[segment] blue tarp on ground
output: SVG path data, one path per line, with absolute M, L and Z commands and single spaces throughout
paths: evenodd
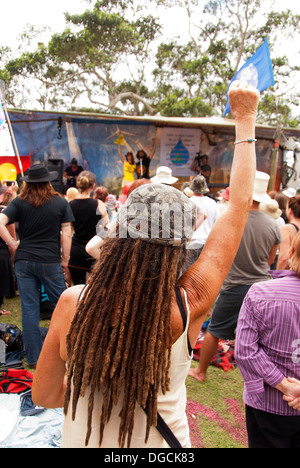
M 0 448 L 60 448 L 61 444 L 63 423 L 64 417 L 62 409 L 47 409 L 37 414 L 30 416 L 22 416 L 21 411 L 21 396 L 17 394 L 2 394 L 0 397 L 0 418 L 1 422 L 0 429 Z

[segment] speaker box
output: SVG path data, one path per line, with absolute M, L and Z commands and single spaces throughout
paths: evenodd
M 52 171 L 56 171 L 58 174 L 57 178 L 53 181 L 51 183 L 54 189 L 58 192 L 62 194 L 64 193 L 63 175 L 64 169 L 64 161 L 61 159 L 49 159 L 47 163 L 48 170 L 51 172 Z

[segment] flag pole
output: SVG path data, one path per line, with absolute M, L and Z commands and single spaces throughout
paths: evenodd
M 11 123 L 6 107 L 6 106 L 3 102 L 3 107 L 5 114 L 7 123 L 8 123 L 9 128 L 15 151 L 18 161 L 22 177 L 24 176 L 23 168 L 20 157 L 18 149 L 14 135 Z

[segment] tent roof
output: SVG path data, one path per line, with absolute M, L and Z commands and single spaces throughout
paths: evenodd
M 11 120 L 15 124 L 21 121 L 52 121 L 56 120 L 60 117 L 66 121 L 80 122 L 87 123 L 87 122 L 96 123 L 118 123 L 135 124 L 156 125 L 157 127 L 168 126 L 195 127 L 210 130 L 213 132 L 220 132 L 221 128 L 223 134 L 233 134 L 235 130 L 235 120 L 221 117 L 201 118 L 166 117 L 158 116 L 125 116 L 109 114 L 76 112 L 41 111 L 35 110 L 13 109 L 7 109 L 11 116 Z M 256 124 L 256 137 L 275 140 L 277 127 L 273 126 Z M 300 138 L 300 128 L 282 127 L 281 130 L 286 137 L 293 137 Z

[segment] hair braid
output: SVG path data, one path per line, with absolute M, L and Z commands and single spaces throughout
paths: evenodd
M 169 389 L 169 372 L 172 340 L 171 333 L 171 304 L 178 271 L 183 253 L 182 249 L 148 243 L 139 239 L 107 239 L 103 245 L 100 258 L 92 271 L 84 296 L 80 301 L 67 338 L 67 347 L 69 363 L 67 388 L 64 409 L 67 414 L 69 404 L 72 398 L 72 416 L 74 420 L 79 399 L 89 390 L 86 441 L 87 446 L 91 434 L 96 390 L 102 392 L 102 408 L 99 416 L 100 426 L 99 442 L 101 446 L 105 427 L 110 418 L 112 407 L 122 398 L 120 415 L 119 440 L 119 447 L 130 446 L 134 423 L 135 408 L 137 404 L 147 407 L 147 427 L 145 437 L 147 442 L 151 426 L 157 422 L 157 395 L 160 390 L 164 393 Z

